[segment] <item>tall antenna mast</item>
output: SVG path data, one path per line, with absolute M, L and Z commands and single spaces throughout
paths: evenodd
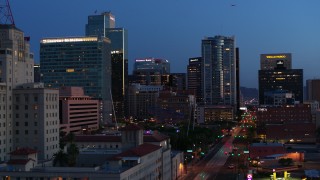
M 12 13 L 9 2 L 9 0 L 1 0 L 0 3 L 0 24 L 4 24 L 15 25 Z

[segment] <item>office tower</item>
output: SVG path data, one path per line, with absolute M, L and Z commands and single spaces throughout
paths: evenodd
M 34 82 L 41 82 L 41 79 L 40 66 L 39 64 L 34 64 Z
M 273 100 L 267 100 L 270 98 L 274 97 L 279 96 L 279 92 L 281 91 L 286 94 L 291 93 L 295 100 L 295 101 L 299 101 L 301 104 L 303 101 L 303 70 L 301 69 L 282 69 L 284 68 L 277 69 L 277 68 L 273 70 L 259 70 L 259 103 L 260 105 L 267 104 L 274 104 L 269 102 L 276 102 Z M 291 102 L 290 100 L 290 104 L 292 104 Z
M 170 74 L 170 65 L 169 61 L 165 59 L 151 58 L 147 58 L 143 59 L 136 59 L 134 65 L 133 76 L 133 80 L 135 83 L 139 83 L 143 85 L 162 85 L 166 82 L 168 82 L 167 79 L 164 83 L 163 80 L 163 75 L 167 75 Z
M 128 81 L 128 45 L 127 30 L 123 28 L 115 28 L 115 18 L 110 12 L 106 12 L 99 15 L 92 15 L 88 17 L 88 23 L 86 26 L 86 36 L 90 36 L 107 37 L 111 42 L 111 85 L 112 89 L 111 90 L 113 106 L 114 111 L 115 115 L 114 119 L 124 120 L 124 119 L 127 114 L 127 106 L 126 108 Z
M 29 42 L 30 38 L 24 37 L 24 33 L 13 24 L 0 24 L 0 90 L 0 107 L 1 107 L 0 111 L 1 115 L 0 124 L 1 124 L 0 129 L 1 134 L 0 139 L 0 161 L 8 160 L 9 152 L 13 150 L 12 127 L 13 125 L 13 89 L 22 84 L 27 83 L 33 82 L 33 66 L 34 64 L 33 55 L 30 51 L 30 46 Z
M 287 69 L 291 69 L 292 67 L 292 59 L 291 53 L 278 53 L 276 54 L 261 54 L 260 57 L 260 70 L 272 70 L 278 66 L 278 65 L 282 65 Z
M 192 58 L 189 58 L 189 63 L 187 67 L 187 89 L 193 91 L 196 97 L 196 102 L 198 103 L 202 102 L 201 89 L 201 63 L 202 65 L 201 59 L 202 61 L 201 57 L 196 57 Z
M 110 42 L 107 38 L 98 39 L 97 37 L 74 37 L 70 38 L 67 37 L 63 38 L 46 38 L 41 40 L 40 47 L 40 62 L 41 72 L 43 75 L 43 81 L 46 87 L 59 88 L 65 86 L 75 86 L 84 87 L 84 94 L 100 100 L 103 102 L 102 113 L 103 123 L 110 123 L 111 108 L 111 97 L 110 93 L 111 83 L 111 65 Z
M 86 36 L 94 35 L 100 37 L 105 37 L 107 28 L 115 28 L 115 19 L 114 15 L 111 14 L 111 12 L 105 12 L 98 15 L 94 15 L 88 16 L 88 23 L 85 28 Z
M 214 37 L 207 37 L 202 40 L 202 68 L 201 73 L 202 81 L 201 79 L 202 91 L 203 103 L 207 105 L 230 105 L 236 109 L 237 97 L 237 87 L 236 58 L 235 37 L 216 36 Z
M 38 160 L 50 160 L 53 156 L 59 149 L 59 91 L 56 89 L 52 89 L 44 88 L 43 83 L 30 83 L 19 86 L 13 90 L 13 115 L 14 119 L 12 125 L 13 129 L 12 133 L 14 142 L 13 149 L 23 148 L 26 147 L 34 149 L 38 151 Z
M 315 100 L 319 102 L 320 102 L 320 79 L 308 79 L 306 82 L 306 87 L 307 95 L 306 100 L 310 101 L 314 101 Z
M 112 97 L 116 118 L 123 120 L 127 113 L 127 108 L 126 104 L 127 100 L 128 72 L 128 54 L 127 31 L 123 28 L 113 28 L 106 30 L 106 35 L 111 41 L 111 65 L 112 73 L 111 77 Z
M 239 48 L 236 48 L 236 109 L 235 107 L 236 111 L 235 113 L 237 113 L 237 117 L 238 119 L 242 118 L 240 117 L 242 113 L 241 113 L 240 109 L 241 103 L 240 86 L 240 59 Z

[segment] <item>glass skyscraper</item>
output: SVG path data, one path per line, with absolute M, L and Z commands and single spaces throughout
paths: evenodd
M 111 82 L 111 65 L 110 42 L 107 38 L 99 39 L 96 37 L 75 37 L 69 38 L 52 38 L 42 39 L 40 45 L 40 62 L 41 72 L 43 75 L 43 81 L 46 87 L 58 88 L 64 86 L 74 86 L 83 87 L 86 95 L 102 100 L 103 104 L 103 117 L 105 122 L 110 115 L 111 111 L 111 98 L 110 94 Z
M 235 41 L 234 37 L 216 36 L 214 37 L 207 37 L 202 40 L 202 61 L 201 82 L 202 90 L 203 104 L 210 105 L 230 105 L 236 108 L 237 102 L 237 87 L 236 54 Z
M 105 12 L 100 15 L 94 15 L 88 16 L 88 23 L 85 28 L 86 34 L 87 36 L 94 35 L 100 37 L 105 37 L 107 27 L 108 28 L 115 28 L 115 19 L 114 15 L 111 14 L 111 12 Z
M 126 100 L 128 83 L 128 44 L 127 31 L 123 28 L 115 28 L 115 18 L 110 12 L 106 12 L 99 15 L 92 15 L 88 17 L 88 23 L 86 26 L 86 36 L 90 36 L 107 37 L 111 42 L 111 78 L 111 90 L 113 106 L 115 118 L 123 120 L 127 114 Z

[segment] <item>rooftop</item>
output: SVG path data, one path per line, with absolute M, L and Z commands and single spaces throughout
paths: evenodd
M 33 154 L 37 153 L 37 151 L 33 149 L 29 148 L 20 148 L 16 150 L 11 152 L 10 155 L 26 155 Z
M 155 145 L 146 143 L 143 144 L 129 150 L 123 152 L 117 155 L 116 155 L 109 160 L 119 160 L 123 158 L 124 157 L 141 157 L 151 153 L 157 150 L 163 148 L 160 146 Z

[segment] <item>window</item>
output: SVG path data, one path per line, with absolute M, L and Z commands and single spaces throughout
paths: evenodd
M 25 130 L 25 134 L 27 135 L 28 134 L 28 130 Z
M 17 110 L 19 110 L 19 105 L 16 105 L 15 108 Z
M 34 102 L 38 102 L 38 96 L 36 94 L 34 97 Z
M 26 94 L 24 95 L 25 101 L 26 102 L 30 101 L 29 100 L 28 94 Z
M 28 122 L 25 122 L 25 126 L 28 126 Z
M 15 134 L 19 134 L 19 129 L 18 131 L 17 129 Z
M 28 110 L 28 105 L 25 105 L 25 110 Z
M 28 113 L 25 113 L 25 118 L 28 118 Z
M 19 126 L 19 122 L 16 122 L 16 126 Z
M 20 102 L 20 98 L 17 94 L 16 98 L 16 102 Z
M 19 114 L 16 114 L 16 118 L 19 118 Z

